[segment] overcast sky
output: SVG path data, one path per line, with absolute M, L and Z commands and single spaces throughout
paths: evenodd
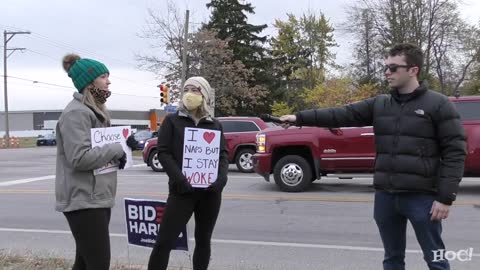
M 166 0 L 18 0 L 1 0 L 0 29 L 10 31 L 32 31 L 31 35 L 17 35 L 8 44 L 8 48 L 24 47 L 28 49 L 24 52 L 16 52 L 8 58 L 8 75 L 17 78 L 8 78 L 9 110 L 51 110 L 62 109 L 71 99 L 74 89 L 71 81 L 61 67 L 61 59 L 67 53 L 74 52 L 83 57 L 97 59 L 105 63 L 110 70 L 112 84 L 109 89 L 115 94 L 107 101 L 108 108 L 126 110 L 146 110 L 159 107 L 159 93 L 156 87 L 160 81 L 155 74 L 138 70 L 134 55 L 140 52 L 150 52 L 161 56 L 162 51 L 154 52 L 149 47 L 148 42 L 137 36 L 145 25 L 148 7 L 158 11 L 166 9 Z M 336 27 L 345 20 L 345 4 L 351 2 L 347 0 L 249 0 L 255 8 L 256 14 L 251 16 L 249 22 L 255 24 L 268 24 L 269 28 L 264 33 L 270 35 L 274 33 L 273 23 L 275 19 L 286 19 L 287 12 L 299 15 L 310 11 L 324 13 Z M 193 26 L 208 20 L 210 12 L 205 5 L 209 0 L 177 0 L 176 5 L 183 13 L 186 8 L 191 10 L 191 21 Z M 336 30 L 335 37 L 339 46 L 336 50 L 338 64 L 347 64 L 351 59 L 350 41 L 346 35 Z M 480 0 L 464 0 L 461 10 L 462 16 L 472 23 L 480 21 Z M 1 81 L 0 111 L 4 111 L 3 81 Z M 0 45 L 3 53 L 3 38 Z

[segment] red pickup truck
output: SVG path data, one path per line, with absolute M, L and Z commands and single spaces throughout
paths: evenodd
M 256 132 L 276 125 L 272 123 L 268 123 L 257 117 L 218 117 L 223 129 L 227 148 L 229 152 L 228 158 L 230 163 L 235 163 L 239 171 L 247 173 L 253 172 L 253 166 L 252 157 L 255 152 Z M 152 168 L 152 170 L 159 172 L 164 171 L 157 157 L 157 142 L 158 138 L 155 137 L 146 141 L 143 152 L 143 158 L 145 163 Z
M 269 128 L 257 134 L 257 153 L 253 156 L 254 170 L 268 181 L 270 180 L 270 174 L 273 174 L 274 181 L 282 191 L 293 192 L 303 191 L 309 187 L 312 182 L 328 174 L 344 174 L 373 173 L 375 157 L 374 135 L 372 127 L 365 127 L 341 128 L 332 129 L 312 127 Z M 465 166 L 465 176 L 480 176 L 480 96 L 466 96 L 452 99 L 462 117 L 467 136 L 467 156 Z

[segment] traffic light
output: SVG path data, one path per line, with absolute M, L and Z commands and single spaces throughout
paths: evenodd
M 168 104 L 169 104 L 169 90 L 167 85 L 166 84 L 162 84 L 158 87 L 160 87 L 160 99 L 161 103 Z

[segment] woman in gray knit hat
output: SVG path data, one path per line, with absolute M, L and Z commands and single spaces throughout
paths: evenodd
M 155 244 L 151 254 L 148 266 L 148 270 L 162 270 L 167 269 L 170 251 L 174 246 L 179 234 L 193 214 L 195 219 L 195 248 L 193 256 L 193 270 L 206 270 L 209 264 L 211 249 L 211 238 L 220 209 L 222 193 L 227 181 L 228 163 L 226 146 L 221 125 L 213 116 L 212 106 L 214 97 L 213 90 L 203 77 L 192 77 L 185 82 L 183 98 L 179 105 L 179 109 L 176 113 L 167 115 L 163 122 L 159 132 L 158 141 L 158 158 L 169 177 L 169 193 L 165 210 Z M 214 149 L 218 157 L 211 159 L 214 172 L 206 170 L 202 164 L 184 155 L 184 148 L 188 148 L 188 143 L 193 140 L 194 134 L 204 134 L 197 137 L 200 141 L 204 140 L 208 142 L 209 149 Z M 196 185 L 195 177 L 188 173 L 188 168 L 192 168 L 199 175 L 207 175 L 205 185 L 201 187 Z M 210 175 L 216 175 L 211 180 Z

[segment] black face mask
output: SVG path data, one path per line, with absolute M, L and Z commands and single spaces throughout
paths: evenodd
M 101 104 L 104 104 L 106 101 L 111 95 L 111 91 L 107 90 L 103 90 L 95 87 L 91 89 L 91 92 L 96 101 Z

